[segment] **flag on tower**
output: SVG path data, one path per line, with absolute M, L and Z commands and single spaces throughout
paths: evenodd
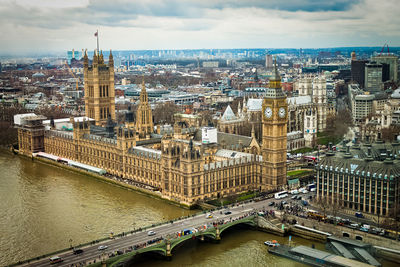
M 97 30 L 94 34 L 95 38 L 96 37 L 98 36 L 98 32 Z

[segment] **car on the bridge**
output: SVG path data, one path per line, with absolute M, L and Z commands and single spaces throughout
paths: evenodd
M 364 218 L 364 215 L 360 212 L 359 211 L 355 213 L 355 217 L 360 218 Z
M 156 232 L 154 231 L 148 231 L 147 235 L 148 233 L 148 236 L 150 236 L 156 235 Z
M 272 201 L 268 203 L 268 206 L 272 206 L 276 203 L 273 201 Z
M 207 217 L 205 218 L 209 219 L 213 218 L 213 215 L 211 214 L 209 214 L 205 216 Z
M 54 256 L 50 258 L 50 264 L 54 264 L 62 262 L 64 260 L 60 257 L 58 256 Z
M 104 250 L 108 248 L 108 246 L 106 245 L 100 245 L 98 248 L 98 250 Z
M 83 252 L 83 250 L 81 249 L 74 249 L 73 252 L 73 254 L 78 255 L 78 254 L 82 254 Z
M 228 210 L 223 213 L 226 215 L 228 215 L 232 213 L 232 212 Z

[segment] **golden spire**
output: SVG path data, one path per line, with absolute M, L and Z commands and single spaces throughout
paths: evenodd
M 269 80 L 269 88 L 281 89 L 281 78 L 278 71 L 276 61 L 276 56 L 274 59 L 274 71 L 273 75 Z

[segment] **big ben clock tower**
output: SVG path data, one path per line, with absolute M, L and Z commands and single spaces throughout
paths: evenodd
M 275 59 L 274 74 L 269 83 L 269 87 L 263 100 L 262 111 L 262 120 L 263 126 L 262 131 L 263 135 L 262 144 L 262 153 L 263 159 L 262 166 L 261 189 L 262 191 L 280 188 L 286 185 L 286 170 L 287 148 L 287 104 L 286 97 L 281 88 L 281 79 L 276 66 L 276 61 Z

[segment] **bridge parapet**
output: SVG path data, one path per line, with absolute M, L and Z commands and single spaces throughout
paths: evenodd
M 181 236 L 165 239 L 158 243 L 142 248 L 133 251 L 116 257 L 111 258 L 106 261 L 106 266 L 116 266 L 123 262 L 127 261 L 136 255 L 151 252 L 158 253 L 168 258 L 172 256 L 172 250 L 179 245 L 191 239 L 197 239 L 204 240 L 204 237 L 208 237 L 214 240 L 219 240 L 222 232 L 233 226 L 240 224 L 246 224 L 257 228 L 257 229 L 284 236 L 285 230 L 277 226 L 274 222 L 256 214 L 251 214 L 251 215 L 230 221 L 200 230 Z M 100 263 L 91 266 L 100 266 Z
M 251 215 L 246 217 L 222 224 L 210 227 L 206 229 L 195 232 L 182 236 L 176 238 L 166 239 L 159 243 L 142 248 L 136 250 L 122 255 L 118 259 L 114 257 L 107 260 L 107 266 L 115 266 L 120 263 L 128 260 L 136 255 L 144 253 L 151 252 L 159 253 L 166 257 L 171 257 L 173 249 L 184 242 L 190 239 L 195 239 L 197 238 L 203 240 L 205 236 L 215 240 L 219 240 L 222 232 L 231 227 L 238 224 L 245 224 L 253 226 L 257 226 L 257 223 L 255 221 L 258 216 L 256 215 Z

